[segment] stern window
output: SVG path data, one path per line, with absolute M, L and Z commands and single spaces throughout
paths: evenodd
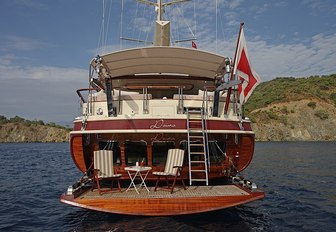
M 166 161 L 169 148 L 170 149 L 176 148 L 174 142 L 167 142 L 161 141 L 159 142 L 153 142 L 152 148 L 153 160 L 153 165 L 164 165 Z
M 115 141 L 99 141 L 99 150 L 112 150 L 113 152 L 113 161 L 114 165 L 121 165 L 121 155 L 119 142 Z
M 148 164 L 147 155 L 147 146 L 145 142 L 143 141 L 125 141 L 125 155 L 126 165 L 131 166 L 135 166 L 137 161 L 138 162 L 140 163 L 143 159 L 146 166 Z

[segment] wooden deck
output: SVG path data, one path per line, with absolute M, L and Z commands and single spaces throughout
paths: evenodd
M 260 199 L 264 197 L 264 192 L 260 191 L 252 192 L 239 186 L 230 184 L 232 185 L 204 186 L 188 186 L 186 190 L 177 187 L 173 194 L 166 190 L 158 189 L 155 193 L 153 187 L 149 187 L 149 192 L 144 188 L 139 191 L 139 195 L 134 189 L 127 190 L 122 188 L 122 192 L 116 191 L 99 194 L 97 190 L 92 191 L 88 190 L 76 198 L 71 195 L 62 195 L 60 200 L 64 203 L 79 207 L 105 212 L 122 214 L 135 215 L 157 216 L 178 215 L 198 213 L 222 209 L 242 204 Z
M 133 189 L 126 191 L 126 189 L 122 189 L 122 193 L 117 190 L 108 192 L 104 192 L 100 195 L 96 189 L 92 191 L 87 191 L 78 198 L 81 199 L 98 199 L 121 198 L 176 198 L 193 197 L 208 196 L 206 197 L 215 196 L 230 196 L 249 195 L 247 192 L 238 187 L 234 185 L 222 185 L 220 186 L 188 186 L 186 191 L 185 189 L 176 187 L 173 194 L 168 191 L 164 189 L 158 189 L 154 193 L 154 187 L 148 187 L 149 192 L 143 188 L 139 190 L 139 194 Z

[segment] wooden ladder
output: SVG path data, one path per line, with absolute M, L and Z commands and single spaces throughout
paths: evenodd
M 189 181 L 191 186 L 193 181 L 205 181 L 208 186 L 208 169 L 210 169 L 209 155 L 208 148 L 208 142 L 206 126 L 206 117 L 203 106 L 200 108 L 186 108 L 187 116 L 187 122 L 188 144 L 188 152 L 189 174 Z M 199 174 L 197 179 L 194 177 L 196 173 L 202 173 L 204 176 L 204 178 L 199 178 Z

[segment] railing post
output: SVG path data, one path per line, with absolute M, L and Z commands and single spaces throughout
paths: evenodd
M 148 106 L 149 108 L 148 99 L 148 90 L 145 86 L 145 88 L 143 88 L 143 114 L 148 114 L 149 112 Z
M 184 112 L 183 107 L 184 109 L 183 102 L 183 87 L 181 86 L 179 87 L 178 88 L 178 99 L 179 97 L 178 102 L 178 114 L 183 114 L 183 110 Z
M 112 82 L 110 78 L 105 78 L 106 88 L 107 105 L 108 111 L 108 117 L 114 116 L 115 118 L 116 114 L 116 109 L 117 108 L 113 107 L 112 88 Z

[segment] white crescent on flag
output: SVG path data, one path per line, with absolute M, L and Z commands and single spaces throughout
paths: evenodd
M 234 64 L 233 74 L 238 76 L 236 77 L 242 81 L 242 85 L 238 85 L 238 92 L 241 105 L 242 104 L 247 101 L 248 97 L 249 98 L 253 91 L 256 87 L 261 81 L 260 77 L 259 76 L 251 67 L 250 62 L 248 56 L 246 42 L 243 30 L 243 28 L 241 28 L 241 35 L 240 33 L 238 44 L 236 56 Z

